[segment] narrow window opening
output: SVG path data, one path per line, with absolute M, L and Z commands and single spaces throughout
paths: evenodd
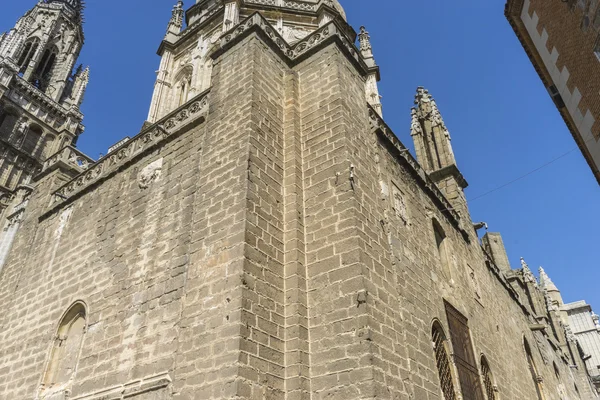
M 41 143 L 41 138 L 43 133 L 40 127 L 34 126 L 30 126 L 25 136 L 21 149 L 25 152 L 34 156 L 38 155 L 35 151 Z
M 21 75 L 25 73 L 30 63 L 37 51 L 39 46 L 39 38 L 35 38 L 32 40 L 27 42 L 24 46 L 19 57 L 18 62 L 19 68 L 20 66 L 19 73 Z
M 51 78 L 51 74 L 56 60 L 56 53 L 55 49 L 47 49 L 44 54 L 33 75 L 31 81 L 32 84 L 41 90 L 45 92 L 49 87 L 50 82 Z

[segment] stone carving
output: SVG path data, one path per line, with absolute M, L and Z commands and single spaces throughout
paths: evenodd
M 420 123 L 418 117 L 417 111 L 414 107 L 411 110 L 411 134 L 412 136 L 419 135 L 423 133 L 421 124 Z
M 161 176 L 163 163 L 163 158 L 161 158 L 151 163 L 141 170 L 138 177 L 138 181 L 140 189 L 145 189 L 149 187 L 153 183 L 159 180 Z
M 404 200 L 403 196 L 399 188 L 395 185 L 393 185 L 392 190 L 394 205 L 394 210 L 396 215 L 405 225 L 408 224 L 408 214 L 406 204 Z
M 537 281 L 535 277 L 525 261 L 521 256 L 520 262 L 521 261 L 522 270 L 523 278 L 525 282 L 526 283 L 530 283 L 537 287 L 538 285 Z
M 305 30 L 289 26 L 283 26 L 282 33 L 282 35 L 288 43 L 293 43 L 303 39 L 307 36 L 308 36 L 310 32 L 305 31 Z
M 592 319 L 595 325 L 596 329 L 600 331 L 600 316 L 594 313 L 592 313 Z

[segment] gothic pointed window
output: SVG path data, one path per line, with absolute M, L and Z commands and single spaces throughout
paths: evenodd
M 496 390 L 492 373 L 488 362 L 485 356 L 482 356 L 481 361 L 481 367 L 482 375 L 484 383 L 485 391 L 487 396 L 487 400 L 497 400 Z
M 51 76 L 56 60 L 57 48 L 51 48 L 45 50 L 40 62 L 38 64 L 34 74 L 33 74 L 31 82 L 37 87 L 41 90 L 45 92 L 48 90 L 50 84 Z
M 17 116 L 12 112 L 4 110 L 5 111 L 0 111 L 0 138 L 8 141 L 18 120 Z
M 433 324 L 432 332 L 432 336 L 434 352 L 441 388 L 443 395 L 443 400 L 456 400 L 456 396 L 451 369 L 451 365 L 447 347 L 447 340 L 439 321 Z
M 67 390 L 67 387 L 74 375 L 77 367 L 80 352 L 86 330 L 86 313 L 85 306 L 81 303 L 76 303 L 65 315 L 60 323 L 52 348 L 50 358 L 43 381 L 43 386 L 44 390 L 54 392 L 57 390 Z
M 537 395 L 539 400 L 544 400 L 541 378 L 538 373 L 538 372 L 528 341 L 524 338 L 524 346 L 528 365 L 532 379 L 536 389 Z
M 39 45 L 39 38 L 33 38 L 25 43 L 20 53 L 18 60 L 18 64 L 20 68 L 18 73 L 24 74 L 31 61 L 38 49 Z
M 40 145 L 41 140 L 43 133 L 42 129 L 37 126 L 34 125 L 30 126 L 25 135 L 21 148 L 23 151 L 34 156 L 39 156 L 36 151 Z

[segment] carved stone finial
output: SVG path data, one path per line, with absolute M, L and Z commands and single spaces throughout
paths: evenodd
M 361 53 L 364 59 L 365 58 L 373 58 L 372 47 L 369 34 L 364 26 L 361 26 L 359 36 L 359 40 Z
M 179 34 L 183 26 L 184 12 L 183 6 L 185 4 L 182 0 L 179 0 L 172 10 L 172 16 L 168 26 L 168 33 Z
M 559 291 L 558 289 L 552 281 L 545 271 L 543 267 L 539 266 L 540 282 L 540 286 L 545 289 L 549 291 Z
M 523 257 L 521 257 L 520 261 L 521 261 L 523 276 L 526 283 L 533 283 L 537 288 L 537 281 L 534 275 L 525 261 Z
M 592 313 L 592 319 L 594 323 L 597 330 L 600 330 L 600 316 L 594 313 Z
M 420 135 L 423 133 L 422 127 L 418 118 L 418 114 L 416 108 L 411 108 L 411 136 Z

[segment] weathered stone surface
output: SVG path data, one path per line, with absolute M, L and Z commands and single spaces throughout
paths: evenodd
M 540 295 L 518 271 L 506 276 L 483 252 L 470 221 L 454 171 L 439 188 L 409 154 L 365 100 L 365 83 L 370 72 L 356 61 L 341 21 L 334 22 L 337 31 L 295 59 L 284 52 L 263 28 L 264 21 L 255 16 L 241 22 L 246 27 L 214 53 L 209 90 L 165 115 L 72 181 L 60 167 L 40 177 L 30 195 L 14 245 L 0 276 L 0 397 L 10 399 L 50 398 L 51 384 L 39 387 L 51 366 L 49 353 L 56 343 L 60 320 L 77 300 L 85 305 L 86 326 L 76 370 L 71 372 L 68 393 L 71 399 L 187 400 L 192 399 L 442 399 L 432 340 L 432 326 L 436 320 L 450 337 L 445 301 L 468 319 L 477 372 L 482 354 L 486 357 L 501 399 L 534 399 L 536 394 L 522 339 L 541 349 L 532 353 L 548 399 L 558 399 L 560 383 L 568 396 L 575 398 L 575 383 L 583 392 L 586 381 L 580 372 L 571 372 L 568 345 L 548 329 L 534 334 L 529 327 L 543 325 L 549 317 L 525 298 Z M 433 226 L 443 231 L 447 272 L 443 266 Z M 205 101 L 206 112 L 187 112 L 193 103 Z M 558 367 L 562 382 L 541 356 L 541 352 Z M 453 362 L 454 384 L 458 395 L 459 383 Z M 447 199 L 448 187 L 458 195 Z

